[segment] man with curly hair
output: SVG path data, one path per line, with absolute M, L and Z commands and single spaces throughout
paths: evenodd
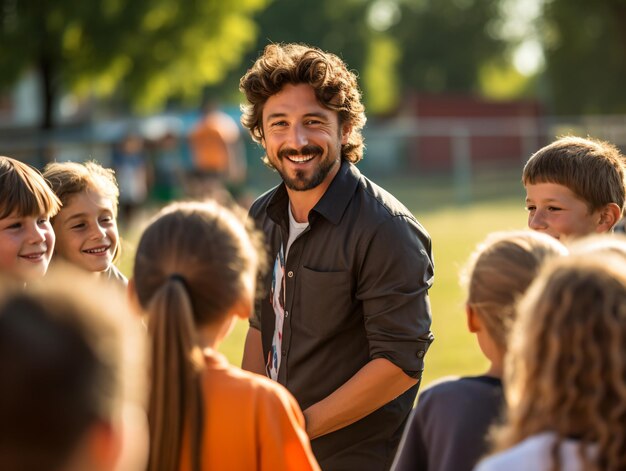
M 356 77 L 336 55 L 300 44 L 271 44 L 240 81 L 240 90 L 246 95 L 242 121 L 266 152 L 264 162 L 279 173 L 283 182 L 257 199 L 249 212 L 264 233 L 273 268 L 261 281 L 264 294 L 251 317 L 242 367 L 277 380 L 293 393 L 305 413 L 307 428 L 318 461 L 324 470 L 342 469 L 381 470 L 389 468 L 418 389 L 425 353 L 432 339 L 428 290 L 434 281 L 430 237 L 411 213 L 393 196 L 363 176 L 354 165 L 363 157 L 363 138 L 361 132 L 366 120 Z

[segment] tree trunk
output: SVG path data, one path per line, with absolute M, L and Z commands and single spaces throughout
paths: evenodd
M 55 98 L 54 71 L 53 62 L 50 58 L 44 54 L 41 55 L 38 66 L 41 83 L 42 113 L 40 128 L 44 131 L 50 131 L 54 126 L 54 122 L 53 109 Z
M 45 45 L 41 52 L 37 66 L 37 70 L 39 74 L 41 98 L 41 115 L 39 127 L 39 131 L 36 138 L 37 144 L 37 165 L 42 168 L 48 163 L 54 160 L 53 149 L 51 142 L 52 132 L 55 125 L 54 120 L 54 105 L 57 91 L 54 74 L 55 72 L 54 60 L 45 52 Z

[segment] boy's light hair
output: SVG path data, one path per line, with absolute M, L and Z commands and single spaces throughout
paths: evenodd
M 84 163 L 68 162 L 56 162 L 46 165 L 43 175 L 50 185 L 55 193 L 64 205 L 68 204 L 69 199 L 74 195 L 89 190 L 95 190 L 111 200 L 113 204 L 114 217 L 117 216 L 119 192 L 113 169 L 103 168 L 99 163 L 93 161 L 89 161 Z
M 24 163 L 10 157 L 0 156 L 0 219 L 4 219 L 15 213 L 18 216 L 38 216 L 43 214 L 50 217 L 56 215 L 60 208 L 61 204 L 58 198 L 46 183 L 39 171 Z
M 515 317 L 515 304 L 535 278 L 545 260 L 550 258 L 567 254 L 567 249 L 557 240 L 545 234 L 529 231 L 492 232 L 477 248 L 471 256 L 465 268 L 461 273 L 461 280 L 467 290 L 467 305 L 471 307 L 484 323 L 489 334 L 503 353 L 507 350 L 508 333 Z
M 556 183 L 567 187 L 587 204 L 590 212 L 595 211 L 611 203 L 617 204 L 623 214 L 626 197 L 626 173 L 624 157 L 616 147 L 610 143 L 590 138 L 568 136 L 563 137 L 544 147 L 531 156 L 523 170 L 522 181 L 524 185 L 540 183 Z
M 592 259 L 589 255 L 564 257 L 548 263 L 520 303 L 518 310 L 519 317 L 512 335 L 505 371 L 508 422 L 495 433 L 496 450 L 506 449 L 535 434 L 550 431 L 557 436 L 551 451 L 551 470 L 560 470 L 559 448 L 562 442 L 571 437 L 579 438 L 582 463 L 581 470 L 626 469 L 626 387 L 626 263 L 621 256 L 596 254 Z M 593 445 L 593 455 L 584 452 L 586 445 Z

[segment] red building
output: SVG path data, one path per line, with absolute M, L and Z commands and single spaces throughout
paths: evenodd
M 422 171 L 447 171 L 455 167 L 455 159 L 469 159 L 472 165 L 504 164 L 518 164 L 543 145 L 541 126 L 542 110 L 540 104 L 533 100 L 505 101 L 490 101 L 475 97 L 447 95 L 418 95 L 411 99 L 408 110 L 413 122 L 413 135 L 408 157 L 410 169 Z

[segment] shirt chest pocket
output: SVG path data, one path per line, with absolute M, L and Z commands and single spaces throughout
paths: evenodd
M 298 312 L 296 321 L 301 324 L 305 331 L 313 335 L 322 337 L 331 336 L 339 331 L 350 327 L 353 320 L 353 303 L 354 297 L 352 293 L 350 273 L 346 271 L 330 272 L 320 272 L 303 266 L 299 272 L 300 279 L 298 283 L 299 289 L 294 304 Z

